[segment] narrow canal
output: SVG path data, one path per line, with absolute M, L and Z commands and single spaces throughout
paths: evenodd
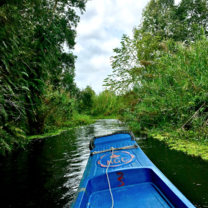
M 0 207 L 3 208 L 31 207 L 36 208 L 65 208 L 70 207 L 74 195 L 77 189 L 88 159 L 89 153 L 88 145 L 91 138 L 95 136 L 111 133 L 118 130 L 127 129 L 116 120 L 99 120 L 91 125 L 74 129 L 64 132 L 60 135 L 40 140 L 35 140 L 25 151 L 20 150 L 7 157 L 0 157 Z M 147 138 L 141 138 L 137 137 L 137 142 L 149 158 L 195 206 L 199 208 L 204 207 L 208 207 L 208 163 L 198 158 L 194 158 L 170 149 L 163 143 L 153 139 Z

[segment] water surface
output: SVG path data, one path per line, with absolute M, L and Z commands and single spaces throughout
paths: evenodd
M 108 120 L 99 120 L 94 124 L 64 132 L 60 135 L 44 139 L 36 140 L 29 146 L 27 150 L 20 150 L 5 158 L 0 156 L 0 208 L 6 208 L 10 207 L 14 208 L 18 207 L 45 208 L 69 208 L 78 187 L 88 159 L 89 153 L 89 142 L 92 137 L 105 134 L 109 134 L 118 130 L 126 129 L 127 128 L 116 120 L 110 119 Z M 148 139 L 137 137 L 137 142 L 150 159 L 196 207 L 208 207 L 208 163 L 201 160 L 170 149 L 163 143 L 153 139 Z

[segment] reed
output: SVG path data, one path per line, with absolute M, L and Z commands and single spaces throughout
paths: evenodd
M 186 139 L 195 140 L 201 142 L 207 141 L 207 135 L 208 129 L 207 125 L 208 117 L 208 98 L 207 94 L 208 88 L 208 72 L 207 68 L 208 64 L 208 39 L 203 36 L 196 41 L 189 44 L 188 46 L 179 42 L 177 43 L 171 40 L 162 43 L 166 46 L 166 50 L 161 50 L 156 57 L 152 65 L 147 67 L 140 75 L 141 77 L 141 86 L 135 90 L 135 94 L 137 94 L 137 99 L 141 101 L 132 109 L 127 109 L 124 117 L 129 126 L 137 131 L 143 131 L 147 132 L 156 129 L 161 133 L 165 132 L 169 132 L 171 137 L 180 137 Z M 178 135 L 177 131 L 182 128 L 182 133 Z
M 118 96 L 114 93 L 110 91 L 104 91 L 100 93 L 98 94 L 100 95 L 94 95 L 93 98 L 93 104 L 90 112 L 92 116 L 99 117 L 110 117 L 108 116 L 116 117 L 125 106 L 123 102 L 122 97 Z

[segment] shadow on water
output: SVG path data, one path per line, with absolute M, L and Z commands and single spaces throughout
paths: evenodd
M 148 138 L 146 139 L 137 139 L 137 142 L 141 148 L 149 158 L 166 176 L 194 205 L 199 208 L 204 207 L 208 207 L 208 162 L 204 161 L 200 158 L 190 156 L 178 151 L 174 150 L 170 150 L 166 144 L 155 139 Z
M 70 207 L 74 195 L 77 189 L 88 159 L 89 153 L 89 142 L 92 137 L 104 134 L 108 134 L 125 128 L 116 120 L 98 120 L 97 122 L 91 125 L 70 130 L 61 134 L 62 135 L 51 137 L 46 139 L 36 140 L 32 142 L 26 151 L 21 150 L 13 153 L 5 158 L 0 156 L 0 207 L 3 208 L 13 207 L 15 208 L 20 207 L 49 208 Z
M 111 133 L 117 130 L 127 129 L 116 120 L 108 120 L 99 120 L 94 124 L 64 132 L 61 135 L 40 140 L 36 140 L 32 142 L 26 151 L 21 150 L 13 153 L 9 156 L 0 158 L 0 208 L 14 207 L 55 208 L 63 208 L 70 207 L 72 200 L 77 189 L 87 162 L 89 154 L 89 142 L 92 137 Z M 171 150 L 163 143 L 153 139 L 138 139 L 136 140 L 143 150 L 152 161 L 173 183 L 188 199 L 198 207 L 208 207 L 208 163 L 198 158 L 193 158 L 182 153 Z

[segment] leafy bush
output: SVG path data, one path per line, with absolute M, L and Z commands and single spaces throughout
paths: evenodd
M 68 118 L 67 104 L 63 101 L 65 98 L 54 95 L 55 98 L 50 98 L 50 104 L 47 105 L 43 99 L 47 97 L 45 93 L 47 89 L 47 82 L 51 83 L 53 90 L 57 90 L 61 88 L 68 92 L 76 93 L 76 86 L 74 82 L 75 70 L 75 62 L 76 56 L 72 53 L 75 43 L 76 31 L 76 27 L 79 21 L 79 17 L 76 13 L 76 9 L 80 9 L 81 14 L 85 9 L 86 0 L 61 0 L 57 1 L 37 0 L 8 0 L 10 1 L 3 0 L 0 4 L 0 97 L 0 118 L 1 138 L 5 138 L 6 143 L 9 144 L 9 137 L 13 142 L 13 137 L 17 137 L 17 141 L 22 140 L 23 144 L 25 139 L 18 135 L 22 135 L 21 130 L 31 135 L 43 133 L 46 120 L 50 113 L 55 112 L 54 104 L 58 104 L 57 97 L 61 98 L 61 108 L 60 116 L 64 119 L 63 115 Z M 67 43 L 68 53 L 63 52 L 63 43 Z M 56 118 L 57 126 L 61 118 Z
M 42 97 L 42 104 L 40 109 L 39 110 L 39 115 L 42 115 L 42 121 L 43 119 L 42 126 L 42 133 L 45 129 L 47 131 L 51 129 L 56 129 L 56 128 L 64 126 L 65 122 L 72 119 L 73 113 L 75 111 L 76 107 L 76 102 L 74 98 L 70 98 L 70 95 L 69 91 L 68 93 L 63 90 L 57 91 L 59 90 L 53 91 L 51 85 L 47 90 L 46 95 Z M 46 126 L 46 129 L 43 128 Z
M 92 86 L 87 86 L 86 88 L 81 91 L 80 92 L 79 96 L 78 101 L 79 102 L 78 109 L 81 114 L 81 112 L 84 113 L 89 113 L 90 109 L 92 108 L 93 102 L 93 97 L 95 94 L 94 90 L 90 87 Z
M 171 40 L 161 43 L 162 47 L 153 63 L 147 67 L 140 73 L 141 81 L 141 85 L 136 90 L 138 97 L 141 101 L 135 107 L 134 111 L 129 110 L 125 115 L 126 116 L 126 120 L 132 127 L 139 123 L 136 128 L 140 130 L 156 128 L 162 129 L 168 131 L 179 129 L 183 126 L 185 130 L 199 132 L 196 134 L 205 137 L 207 131 L 208 107 L 207 105 L 208 101 L 207 90 L 208 92 L 208 69 L 207 71 L 208 61 L 207 57 L 208 55 L 208 39 L 202 36 L 201 39 L 194 42 L 187 46 L 181 43 L 176 43 Z M 192 137 L 197 137 L 196 135 Z
M 94 95 L 93 98 L 93 104 L 91 110 L 91 115 L 96 116 L 102 116 L 117 115 L 124 107 L 124 102 L 122 97 L 121 96 L 117 96 L 114 92 L 110 91 L 104 91 L 100 93 L 98 94 L 100 95 Z

